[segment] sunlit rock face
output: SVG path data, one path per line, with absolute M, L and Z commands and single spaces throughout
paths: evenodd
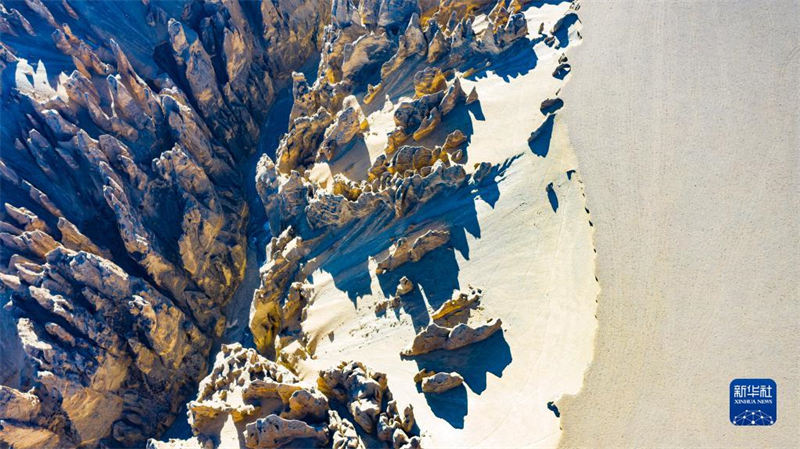
M 317 293 L 311 274 L 358 259 L 359 276 L 391 284 L 392 293 L 373 312 L 397 311 L 416 286 L 402 271 L 432 255 L 464 244 L 464 228 L 435 211 L 463 208 L 466 217 L 475 198 L 489 196 L 514 160 L 488 162 L 469 157 L 470 115 L 482 114 L 477 90 L 462 89 L 462 81 L 531 44 L 559 46 L 556 34 L 576 21 L 560 21 L 548 32 L 533 33 L 523 12 L 526 1 L 380 0 L 213 0 L 106 2 L 24 0 L 0 3 L 0 64 L 3 107 L 0 170 L 0 289 L 4 306 L 0 316 L 0 442 L 17 448 L 116 447 L 183 448 L 296 446 L 417 448 L 422 442 L 413 407 L 394 398 L 385 373 L 346 356 L 321 370 L 308 368 L 320 339 L 307 325 Z M 416 357 L 433 351 L 462 349 L 504 332 L 503 320 L 469 318 L 480 294 L 457 296 L 425 319 L 395 356 Z M 261 262 L 250 303 L 236 311 L 226 307 L 252 265 Z M 423 383 L 422 391 L 441 393 L 471 382 L 456 372 L 439 372 Z M 192 437 L 158 441 L 186 402 Z M 281 115 L 286 121 L 274 149 L 263 149 L 265 124 Z M 212 349 L 235 328 L 244 328 L 240 342 L 223 346 L 210 367 Z M 291 109 L 277 108 L 282 91 L 291 96 Z M 369 129 L 379 112 L 385 116 L 380 131 Z
M 237 287 L 245 269 L 247 207 L 239 163 L 253 152 L 274 97 L 275 88 L 318 51 L 321 32 L 329 14 L 329 6 L 316 2 L 128 2 L 122 3 L 11 1 L 0 6 L 3 105 L 0 178 L 3 203 L 0 260 L 3 301 L 3 391 L 14 404 L 4 404 L 2 440 L 16 447 L 68 447 L 80 444 L 136 445 L 164 430 L 206 370 L 210 345 L 226 326 L 221 310 Z

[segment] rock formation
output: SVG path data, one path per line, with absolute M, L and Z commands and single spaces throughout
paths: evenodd
M 448 230 L 431 230 L 414 239 L 412 244 L 407 238 L 400 238 L 390 250 L 389 255 L 378 263 L 376 270 L 376 274 L 381 274 L 387 271 L 390 271 L 409 261 L 414 262 L 418 261 L 427 253 L 449 242 L 450 234 Z
M 468 311 L 467 309 L 474 307 L 477 305 L 482 295 L 482 290 L 471 286 L 469 286 L 470 290 L 469 292 L 458 292 L 450 299 L 444 302 L 436 311 L 432 312 L 430 316 L 433 321 L 438 323 L 453 315 L 459 314 L 461 312 Z
M 421 390 L 425 393 L 441 393 L 453 389 L 463 384 L 463 377 L 457 373 L 453 372 L 448 373 L 446 372 L 441 372 L 426 376 L 421 379 Z
M 152 5 L 130 8 L 131 22 L 112 29 L 114 21 L 92 22 L 96 14 L 109 14 L 117 6 L 34 1 L 1 9 L 4 62 L 4 78 L 18 81 L 3 84 L 2 193 L 0 266 L 5 313 L 15 324 L 17 374 L 2 387 L 28 413 L 19 416 L 7 406 L 0 407 L 5 428 L 26 429 L 27 439 L 5 430 L 0 439 L 18 448 L 106 444 L 132 446 L 166 429 L 188 392 L 205 372 L 210 343 L 226 326 L 221 311 L 240 281 L 245 267 L 245 228 L 248 212 L 236 163 L 252 152 L 274 96 L 275 86 L 313 54 L 329 10 L 317 2 L 263 3 L 257 29 L 246 6 L 235 0 L 222 2 L 187 1 L 179 17 L 166 18 L 164 11 Z M 67 73 L 49 77 L 42 60 L 32 67 L 25 59 L 33 48 L 53 47 L 69 63 L 58 66 Z M 125 35 L 138 20 L 146 29 Z
M 465 323 L 461 323 L 452 328 L 445 327 L 432 323 L 422 330 L 417 334 L 409 347 L 401 352 L 401 355 L 408 357 L 428 353 L 439 349 L 450 350 L 457 349 L 488 338 L 497 331 L 501 329 L 502 323 L 500 319 L 490 319 L 484 324 L 473 327 Z
M 313 356 L 314 347 L 304 334 L 303 321 L 315 296 L 308 277 L 336 257 L 336 251 L 376 230 L 390 237 L 369 245 L 381 276 L 450 243 L 451 232 L 445 223 L 427 223 L 412 232 L 406 219 L 446 194 L 465 194 L 493 177 L 497 167 L 475 160 L 474 171 L 465 166 L 470 132 L 451 123 L 459 108 L 479 101 L 477 90 L 463 91 L 462 78 L 483 69 L 528 33 L 521 1 L 457 0 L 263 1 L 197 0 L 127 3 L 122 21 L 118 3 L 24 1 L 0 5 L 0 63 L 3 112 L 0 134 L 0 284 L 4 371 L 0 380 L 0 444 L 17 448 L 133 447 L 164 432 L 205 374 L 188 412 L 193 438 L 168 442 L 149 441 L 148 448 L 209 447 L 234 434 L 248 448 L 281 446 L 290 443 L 362 448 L 361 430 L 395 448 L 420 447 L 411 407 L 398 411 L 384 376 L 355 361 L 321 372 L 317 388 L 301 383 L 291 371 L 297 358 Z M 248 320 L 255 349 L 223 345 L 209 374 L 208 354 L 227 328 L 224 310 L 246 273 L 249 219 L 264 218 L 269 237 Z M 480 290 L 445 302 L 403 355 L 458 348 L 485 339 L 501 328 L 499 319 L 476 326 L 448 321 L 476 304 Z M 393 107 L 394 124 L 382 153 L 351 179 L 337 171 L 321 182 L 313 173 L 347 155 L 369 131 L 363 105 L 380 102 L 383 95 L 410 96 Z M 251 210 L 249 171 L 278 93 L 291 88 L 293 106 L 274 155 L 262 154 L 256 164 L 255 188 L 264 210 Z M 378 308 L 396 307 L 415 285 L 405 276 Z M 454 386 L 458 378 L 440 372 L 422 388 L 439 391 Z M 550 45 L 576 17 L 566 17 L 550 30 Z M 488 26 L 476 33 L 471 25 L 476 14 L 487 13 Z M 356 424 L 330 408 L 329 401 L 341 403 Z M 316 76 L 308 70 L 308 61 L 316 63 Z
M 414 287 L 414 285 L 408 277 L 404 276 L 399 280 L 395 295 L 400 296 L 404 295 L 412 291 Z
M 293 442 L 311 446 L 323 446 L 332 441 L 332 447 L 363 447 L 363 443 L 351 423 L 329 407 L 329 400 L 351 399 L 350 410 L 360 411 L 356 418 L 367 416 L 369 398 L 363 395 L 363 388 L 372 385 L 365 375 L 384 379 L 383 389 L 377 395 L 390 394 L 385 385 L 385 378 L 371 372 L 364 365 L 353 366 L 356 371 L 342 371 L 342 367 L 320 373 L 319 388 L 300 382 L 287 368 L 237 344 L 223 345 L 211 372 L 200 384 L 197 398 L 188 404 L 188 418 L 194 435 L 191 439 L 162 442 L 151 440 L 148 444 L 149 449 L 214 446 L 223 438 L 231 438 L 231 433 L 249 449 L 279 447 Z M 413 416 L 410 411 L 401 417 L 393 406 L 387 405 L 380 415 L 388 425 L 403 429 L 404 419 L 413 423 Z M 346 384 L 331 384 L 332 379 L 340 380 L 337 374 L 344 376 Z M 346 397 L 339 394 L 340 388 L 354 389 Z
M 339 366 L 320 372 L 318 383 L 319 389 L 330 398 L 345 405 L 356 423 L 368 434 L 374 433 L 379 440 L 392 444 L 395 449 L 419 446 L 419 437 L 410 435 L 414 428 L 415 421 L 412 408 L 408 405 L 401 413 L 388 388 L 385 374 L 372 371 L 359 362 L 342 362 Z

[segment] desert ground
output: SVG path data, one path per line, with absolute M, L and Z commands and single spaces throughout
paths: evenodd
M 559 447 L 797 447 L 800 442 L 800 390 L 799 215 L 800 159 L 798 82 L 800 6 L 796 1 L 757 2 L 735 1 L 680 2 L 586 1 L 581 9 L 584 43 L 573 55 L 579 70 L 563 92 L 569 108 L 565 111 L 596 231 L 597 274 L 601 288 L 597 312 L 598 328 L 593 361 L 579 395 L 561 400 L 563 435 Z M 780 386 L 777 423 L 767 428 L 737 428 L 728 421 L 728 386 L 731 379 L 770 377 Z

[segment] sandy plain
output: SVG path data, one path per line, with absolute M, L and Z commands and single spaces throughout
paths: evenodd
M 572 56 L 578 69 L 565 90 L 566 116 L 587 193 L 587 204 L 596 227 L 597 272 L 601 288 L 597 315 L 599 325 L 594 358 L 579 396 L 560 400 L 564 432 L 560 447 L 622 448 L 627 447 L 800 447 L 800 305 L 798 301 L 800 270 L 799 207 L 800 165 L 799 61 L 800 2 L 792 1 L 664 1 L 625 1 L 584 2 L 580 11 L 585 41 Z M 779 387 L 777 423 L 770 427 L 734 427 L 728 420 L 729 383 L 733 378 L 773 378 Z

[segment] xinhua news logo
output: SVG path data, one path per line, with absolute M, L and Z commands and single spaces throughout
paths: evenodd
M 734 379 L 730 384 L 730 421 L 737 426 L 771 426 L 777 419 L 777 384 L 771 379 Z

